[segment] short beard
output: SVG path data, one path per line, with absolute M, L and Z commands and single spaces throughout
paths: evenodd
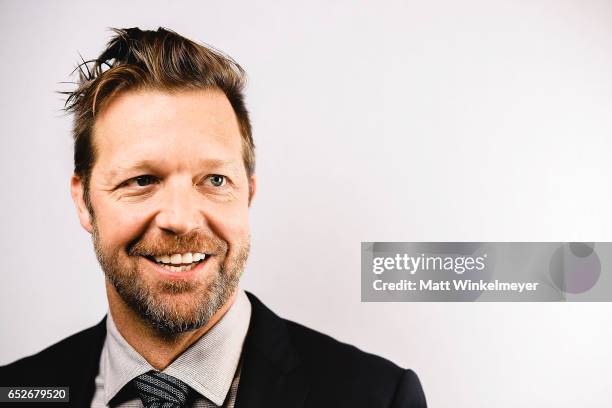
M 172 338 L 182 333 L 200 328 L 206 325 L 210 320 L 228 301 L 237 288 L 249 254 L 250 244 L 248 240 L 239 247 L 237 252 L 228 259 L 227 243 L 214 236 L 206 237 L 206 241 L 215 248 L 216 257 L 222 257 L 218 270 L 209 276 L 206 282 L 166 281 L 158 282 L 155 288 L 147 283 L 138 267 L 121 264 L 119 254 L 106 252 L 101 243 L 98 229 L 94 221 L 92 236 L 96 256 L 106 276 L 124 302 L 144 320 L 150 323 L 160 337 Z M 147 246 L 141 241 L 137 241 L 125 251 L 131 256 L 147 255 Z M 203 237 L 184 240 L 180 237 L 175 237 L 176 251 L 164 253 L 181 253 L 180 247 L 188 248 L 185 242 L 202 241 Z M 191 293 L 187 300 L 175 301 L 171 295 Z

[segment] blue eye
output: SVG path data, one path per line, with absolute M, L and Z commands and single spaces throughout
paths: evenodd
M 226 178 L 225 180 L 225 176 L 219 175 L 213 175 L 211 176 L 210 177 L 210 181 L 213 186 L 218 187 L 219 187 L 225 184 Z

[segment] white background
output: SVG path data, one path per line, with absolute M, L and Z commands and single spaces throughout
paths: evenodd
M 253 246 L 243 285 L 279 314 L 412 368 L 420 375 L 430 407 L 609 407 L 612 403 L 612 308 L 611 304 L 467 303 L 406 303 L 372 304 L 360 302 L 360 241 L 612 241 L 610 136 L 612 132 L 612 1 L 570 1 L 446 0 L 390 2 L 311 1 L 305 2 L 114 2 L 0 1 L 1 172 L 0 365 L 34 352 L 100 320 L 107 309 L 102 277 L 88 235 L 80 228 L 68 190 L 72 166 L 71 119 L 61 113 L 63 99 L 53 91 L 71 89 L 65 84 L 81 53 L 86 59 L 97 56 L 110 36 L 107 27 L 169 27 L 188 37 L 214 45 L 237 59 L 250 75 L 247 99 L 252 116 L 258 156 L 258 195 L 252 210 Z

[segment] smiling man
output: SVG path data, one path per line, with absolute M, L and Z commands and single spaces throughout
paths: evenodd
M 119 30 L 98 59 L 82 65 L 79 87 L 68 95 L 67 108 L 74 113 L 75 171 L 70 185 L 81 226 L 92 235 L 95 252 L 106 278 L 109 313 L 100 323 L 38 353 L 0 369 L 0 386 L 70 386 L 70 406 L 80 407 L 425 407 L 425 398 L 415 373 L 275 315 L 254 296 L 238 288 L 249 252 L 250 236 L 248 211 L 256 190 L 254 146 L 249 118 L 243 99 L 244 75 L 242 69 L 227 56 L 164 29 L 149 32 L 134 28 Z

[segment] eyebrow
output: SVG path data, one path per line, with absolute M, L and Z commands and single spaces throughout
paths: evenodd
M 139 171 L 152 171 L 159 167 L 158 162 L 153 161 L 146 159 L 142 160 L 139 160 L 126 165 L 118 165 L 108 171 L 108 179 L 116 179 L 127 173 Z M 218 159 L 201 159 L 198 163 L 198 168 L 211 168 L 215 169 L 222 168 L 228 168 L 236 173 L 239 172 L 239 168 L 234 161 Z

